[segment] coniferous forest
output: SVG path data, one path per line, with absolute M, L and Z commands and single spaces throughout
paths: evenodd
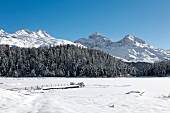
M 0 48 L 0 76 L 3 77 L 121 77 L 125 77 L 130 75 L 133 76 L 169 76 L 170 74 L 170 63 L 168 62 L 156 62 L 152 64 L 150 63 L 126 63 L 110 55 L 105 53 L 98 50 L 91 49 L 79 47 L 77 47 L 73 45 L 65 45 L 53 47 L 26 48 L 22 48 L 11 46 L 13 47 L 11 47 L 7 45 L 1 45 Z
M 100 51 L 86 48 L 78 47 L 72 45 L 68 45 L 52 47 L 27 48 L 11 47 L 7 45 L 1 45 L 0 48 L 0 76 L 9 77 L 113 77 L 126 76 L 130 74 L 132 74 L 132 75 L 136 73 L 136 69 L 120 60 L 115 58 L 110 55 Z
M 139 62 L 130 64 L 137 68 L 138 72 L 137 72 L 136 76 L 140 77 L 141 76 L 146 77 L 150 76 L 148 77 L 165 77 L 170 76 L 170 62 L 168 61 L 156 61 L 158 62 L 151 63 Z

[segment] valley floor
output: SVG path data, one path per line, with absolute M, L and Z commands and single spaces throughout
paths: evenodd
M 170 109 L 169 104 L 170 106 L 170 78 L 0 78 L 0 113 L 169 113 Z M 71 82 L 84 82 L 86 86 L 83 88 L 69 89 L 65 89 L 41 91 L 36 90 L 34 91 L 10 91 L 5 89 L 14 88 L 25 87 L 41 85 L 62 84 L 68 84 Z

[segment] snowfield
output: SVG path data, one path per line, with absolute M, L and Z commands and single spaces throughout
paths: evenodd
M 0 113 L 170 113 L 170 87 L 169 89 L 170 83 L 170 78 L 0 78 Z M 10 91 L 5 89 L 14 88 L 21 88 L 30 86 L 58 84 L 68 84 L 71 82 L 84 82 L 86 86 L 83 88 L 68 89 L 46 90 L 40 90 L 28 91 L 24 90 L 18 91 Z

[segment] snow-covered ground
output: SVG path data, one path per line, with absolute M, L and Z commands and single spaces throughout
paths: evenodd
M 0 78 L 0 113 L 170 113 L 170 99 L 162 96 L 168 96 L 170 93 L 170 78 Z M 62 84 L 68 84 L 71 82 L 84 82 L 86 86 L 85 88 L 54 90 L 29 92 L 27 91 L 10 91 L 5 89 L 12 88 L 21 88 L 31 86 L 41 85 Z

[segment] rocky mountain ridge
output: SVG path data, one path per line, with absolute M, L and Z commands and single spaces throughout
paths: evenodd
M 42 46 L 51 46 L 62 45 L 66 45 L 68 44 L 78 46 L 83 46 L 80 44 L 76 44 L 70 41 L 61 39 L 57 39 L 51 36 L 46 32 L 42 30 L 35 31 L 35 32 L 27 30 L 28 29 L 23 29 L 25 30 L 19 30 L 11 34 L 8 33 L 2 30 L 0 30 L 0 44 L 3 44 L 8 45 L 21 47 L 28 48 L 37 47 L 35 48 Z
M 106 37 L 102 35 L 98 32 L 94 32 L 96 33 L 91 34 L 88 39 L 84 38 L 81 38 L 75 41 L 75 43 L 79 43 L 89 48 L 100 50 L 105 52 L 114 56 L 122 59 L 127 62 L 152 62 L 164 60 L 170 60 L 170 51 L 168 50 L 167 50 L 156 48 L 150 45 L 141 39 L 129 34 L 119 41 L 115 42 Z

